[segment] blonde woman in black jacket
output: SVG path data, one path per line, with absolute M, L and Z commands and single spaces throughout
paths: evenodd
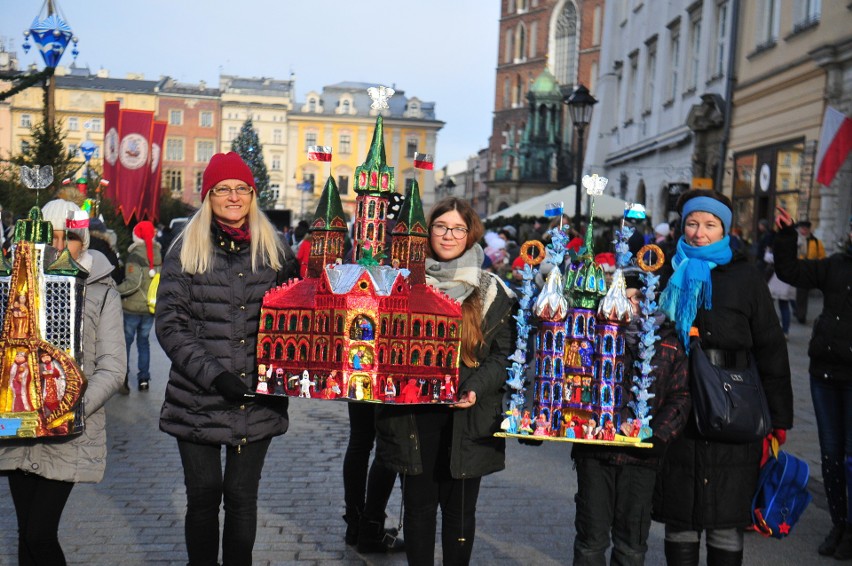
M 409 564 L 433 566 L 438 506 L 442 514 L 443 564 L 469 564 L 475 533 L 475 511 L 482 476 L 501 470 L 505 467 L 505 440 L 492 437 L 501 422 L 503 386 L 507 378 L 506 367 L 513 343 L 512 324 L 508 324 L 515 296 L 495 275 L 481 269 L 484 253 L 478 243 L 484 231 L 481 221 L 468 202 L 454 198 L 438 201 L 430 213 L 429 224 L 431 258 L 426 261 L 427 282 L 462 303 L 463 318 L 459 391 L 461 400 L 452 407 L 429 405 L 406 407 L 382 406 L 377 415 L 377 459 L 403 476 L 405 550 Z
M 229 565 L 250 564 L 256 531 L 258 487 L 265 456 L 273 436 L 284 434 L 288 428 L 287 401 L 276 399 L 268 403 L 256 402 L 249 393 L 256 378 L 256 340 L 262 295 L 279 281 L 296 274 L 295 257 L 257 206 L 254 181 L 250 169 L 235 152 L 214 155 L 203 176 L 202 205 L 166 255 L 158 292 L 156 323 L 157 337 L 172 364 L 160 421 L 161 430 L 176 437 L 184 471 L 187 499 L 185 534 L 190 565 L 218 564 L 219 547 L 219 507 L 224 498 L 225 518 L 222 539 L 222 561 Z M 220 460 L 223 446 L 226 450 L 224 471 Z

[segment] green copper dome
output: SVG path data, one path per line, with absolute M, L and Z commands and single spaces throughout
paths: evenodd
M 540 95 L 552 95 L 560 97 L 562 96 L 557 80 L 551 73 L 547 67 L 542 72 L 534 81 L 529 90 L 531 92 Z

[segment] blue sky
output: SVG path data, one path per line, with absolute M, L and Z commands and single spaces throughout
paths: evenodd
M 389 85 L 394 83 L 408 95 L 435 102 L 437 118 L 447 123 L 438 135 L 436 167 L 452 160 L 463 159 L 487 145 L 492 120 L 500 3 L 495 0 L 431 0 L 417 3 L 410 0 L 248 0 L 234 1 L 212 0 L 56 0 L 79 41 L 78 65 L 108 69 L 114 78 L 130 72 L 144 73 L 146 80 L 168 75 L 185 82 L 204 81 L 217 86 L 219 73 L 286 79 L 292 70 L 296 76 L 296 96 L 301 101 L 305 92 L 342 81 L 374 82 Z M 8 47 L 10 41 L 24 67 L 33 62 L 44 65 L 33 48 L 26 56 L 22 52 L 23 33 L 43 6 L 43 0 L 0 0 L 0 37 Z M 72 59 L 69 47 L 60 64 L 69 65 Z

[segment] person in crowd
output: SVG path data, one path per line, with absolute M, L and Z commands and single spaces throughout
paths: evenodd
M 798 223 L 796 227 L 798 231 L 797 246 L 799 259 L 815 260 L 824 259 L 826 255 L 823 243 L 811 232 L 812 223 L 806 220 Z M 801 324 L 807 324 L 808 296 L 809 289 L 805 288 L 798 288 L 796 295 L 796 305 L 795 312 L 797 321 Z
M 88 271 L 83 317 L 83 362 L 81 368 L 88 381 L 82 402 L 85 409 L 85 428 L 82 434 L 66 438 L 6 440 L 0 443 L 0 470 L 6 471 L 18 523 L 18 563 L 22 565 L 64 565 L 66 560 L 58 538 L 59 525 L 64 508 L 75 484 L 101 482 L 106 464 L 106 429 L 104 405 L 118 390 L 123 380 L 126 363 L 120 298 L 110 277 L 112 266 L 101 253 L 88 249 L 90 238 L 86 221 L 76 221 L 66 230 L 67 215 L 81 210 L 73 202 L 57 199 L 44 204 L 42 217 L 54 225 L 52 245 L 58 252 L 68 248 L 73 259 Z
M 690 335 L 696 333 L 711 358 L 731 368 L 747 368 L 752 358 L 756 363 L 771 414 L 773 435 L 782 443 L 793 423 L 793 401 L 787 346 L 764 277 L 744 255 L 732 251 L 728 238 L 732 217 L 732 204 L 726 196 L 712 190 L 694 189 L 681 194 L 677 208 L 682 220 L 682 233 L 670 265 L 674 270 L 660 298 L 660 307 L 674 323 L 680 339 L 688 346 Z M 665 524 L 665 555 L 669 565 L 697 565 L 702 531 L 706 534 L 708 566 L 737 565 L 742 563 L 744 528 L 751 524 L 751 503 L 757 484 L 763 443 L 725 443 L 703 438 L 691 416 L 683 435 L 669 444 L 655 490 L 652 517 Z
M 656 313 L 656 322 L 661 340 L 655 345 L 656 351 L 651 362 L 655 379 L 650 391 L 653 395 L 650 400 L 653 434 L 649 440 L 654 448 L 644 449 L 578 444 L 573 445 L 572 457 L 576 463 L 578 486 L 576 500 L 574 566 L 606 564 L 606 552 L 610 544 L 610 533 L 613 546 L 611 564 L 644 564 L 651 519 L 651 503 L 658 470 L 667 445 L 681 433 L 686 424 L 691 407 L 688 379 L 688 362 L 684 349 L 673 328 L 662 313 Z M 624 368 L 634 368 L 633 362 L 639 360 L 639 341 L 642 333 L 639 306 L 642 296 L 637 288 L 628 288 L 627 295 L 633 308 L 633 319 L 627 328 Z M 627 421 L 632 414 L 627 404 L 631 399 L 625 399 L 621 408 L 622 428 L 631 424 Z
M 759 270 L 767 274 L 765 279 L 770 280 L 773 268 L 767 265 L 764 259 L 767 247 L 771 247 L 772 245 L 775 233 L 771 228 L 770 220 L 763 218 L 758 221 L 757 232 L 754 237 L 752 248 L 752 256 Z
M 796 234 L 792 226 L 792 219 L 785 209 L 779 207 L 775 222 L 779 229 L 775 241 L 775 259 L 776 273 L 780 279 L 802 289 L 820 289 L 824 295 L 823 311 L 816 321 L 809 346 L 809 367 L 811 395 L 815 411 L 821 455 L 822 476 L 833 527 L 817 550 L 819 554 L 845 560 L 852 558 L 852 291 L 852 216 L 850 220 L 846 250 L 823 259 L 796 259 Z
M 147 298 L 150 285 L 155 274 L 160 271 L 162 264 L 162 256 L 160 244 L 155 241 L 156 230 L 153 224 L 146 220 L 136 224 L 132 231 L 133 244 L 129 246 L 127 259 L 125 263 L 125 279 L 117 288 L 122 297 L 122 305 L 124 313 L 124 330 L 128 363 L 130 359 L 130 349 L 135 338 L 137 344 L 137 387 L 140 392 L 148 391 L 150 378 L 150 356 L 149 335 L 154 322 L 154 316 L 150 313 Z M 121 394 L 129 393 L 129 377 L 130 369 L 128 366 Z
M 91 218 L 89 227 L 90 237 L 90 250 L 96 250 L 103 254 L 114 267 L 111 276 L 115 283 L 119 284 L 123 281 L 124 275 L 121 268 L 121 261 L 114 247 L 113 241 L 115 237 L 114 233 L 110 234 L 104 222 L 99 218 Z
M 774 271 L 774 256 L 773 247 L 770 245 L 765 248 L 763 262 L 767 269 L 772 269 L 772 274 L 768 282 L 771 297 L 778 302 L 779 311 L 781 319 L 781 326 L 786 339 L 789 337 L 789 332 L 791 320 L 791 307 L 795 309 L 796 288 L 781 280 Z
M 475 511 L 482 476 L 501 470 L 505 467 L 505 440 L 493 437 L 502 419 L 503 386 L 506 380 L 506 358 L 513 350 L 513 325 L 506 324 L 514 304 L 514 294 L 494 275 L 481 269 L 484 254 L 478 242 L 485 232 L 479 217 L 467 201 L 451 197 L 437 202 L 429 215 L 429 256 L 426 261 L 427 283 L 462 303 L 462 322 L 459 400 L 455 405 L 380 406 L 377 416 L 377 453 L 381 462 L 403 475 L 405 549 L 409 564 L 431 566 L 434 562 L 437 508 L 441 507 L 443 560 L 444 564 L 469 564 L 475 535 Z
M 219 509 L 224 496 L 225 517 L 222 539 L 222 562 L 231 565 L 250 564 L 256 534 L 258 489 L 265 457 L 273 437 L 285 433 L 288 427 L 287 399 L 255 399 L 252 394 L 257 380 L 256 343 L 262 297 L 272 287 L 296 275 L 295 256 L 257 205 L 256 184 L 251 171 L 237 153 L 214 154 L 203 174 L 201 205 L 166 254 L 159 287 L 155 322 L 157 338 L 172 364 L 160 417 L 160 429 L 176 438 L 183 467 L 187 501 L 185 521 L 186 544 L 190 565 L 216 564 L 219 551 Z M 222 448 L 226 454 L 222 468 Z

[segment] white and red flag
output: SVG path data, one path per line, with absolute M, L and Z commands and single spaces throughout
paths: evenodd
M 434 160 L 432 154 L 427 154 L 415 152 L 413 160 L 413 164 L 415 168 L 419 169 L 430 170 L 434 170 Z
M 852 119 L 836 109 L 828 106 L 824 115 L 816 162 L 816 181 L 826 186 L 830 185 L 836 174 L 843 164 L 852 147 Z
M 332 160 L 332 150 L 331 146 L 308 146 L 308 160 L 312 161 L 329 162 Z

